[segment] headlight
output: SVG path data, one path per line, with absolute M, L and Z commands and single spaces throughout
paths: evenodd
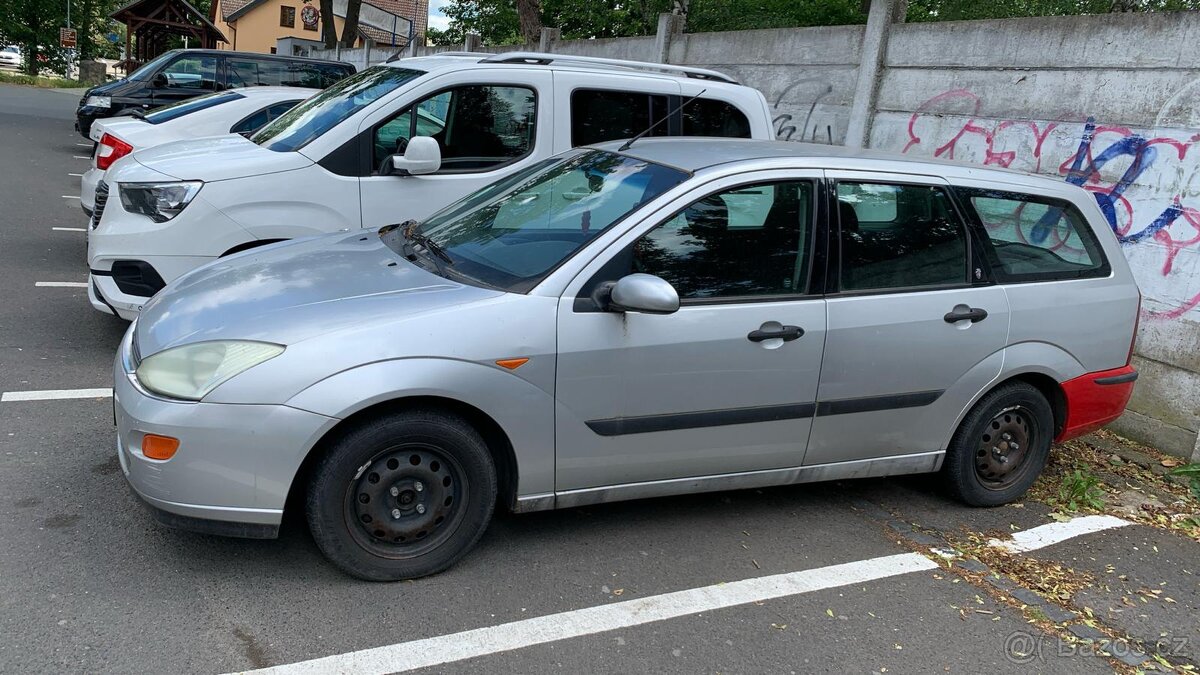
M 106 96 L 92 95 L 87 97 L 85 104 L 87 106 L 102 108 L 111 108 L 111 96 Z
M 191 344 L 166 350 L 145 358 L 135 372 L 138 380 L 147 390 L 173 398 L 198 401 L 221 383 L 250 368 L 277 356 L 285 350 L 284 346 L 269 343 L 246 341 L 212 341 Z
M 158 222 L 165 222 L 176 216 L 186 207 L 199 191 L 203 183 L 199 181 L 187 181 L 183 182 L 159 183 L 119 183 L 118 187 L 122 204 L 126 211 L 147 216 Z

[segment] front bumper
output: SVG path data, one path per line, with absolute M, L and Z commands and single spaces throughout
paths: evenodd
M 114 410 L 117 428 L 117 452 L 122 471 L 136 495 L 154 509 L 159 520 L 173 526 L 217 534 L 258 537 L 272 537 L 278 529 L 290 486 L 308 450 L 338 420 L 282 405 L 238 405 L 175 401 L 154 396 L 139 385 L 132 371 L 130 351 L 134 327 L 127 332 L 114 363 Z M 165 461 L 148 459 L 141 451 L 142 440 L 148 432 L 180 439 L 177 454 Z
M 111 108 L 99 108 L 84 105 L 77 108 L 76 117 L 75 128 L 81 135 L 90 140 L 90 129 L 92 124 L 96 119 L 114 116 L 114 113 Z

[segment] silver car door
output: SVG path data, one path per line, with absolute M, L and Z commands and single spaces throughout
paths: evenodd
M 697 188 L 635 226 L 580 273 L 559 301 L 556 391 L 556 489 L 561 490 L 800 466 L 809 433 L 825 337 L 825 300 L 807 292 L 820 206 L 819 171 L 764 171 L 721 179 Z M 681 296 L 681 308 L 672 315 L 607 312 L 591 300 L 598 286 L 634 272 L 654 274 L 671 282 Z
M 878 457 L 943 451 L 967 402 L 999 375 L 1009 329 L 1009 305 L 1003 289 L 987 281 L 966 224 L 954 205 L 944 180 L 935 177 L 871 172 L 829 171 L 833 204 L 840 237 L 840 265 L 834 265 L 833 291 L 827 297 L 828 335 L 818 396 L 819 402 L 805 463 L 809 465 Z

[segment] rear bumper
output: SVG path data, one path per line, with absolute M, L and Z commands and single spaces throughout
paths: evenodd
M 1092 432 L 1117 419 L 1124 411 L 1132 394 L 1138 373 L 1131 365 L 1121 368 L 1091 373 L 1061 383 L 1066 402 L 1066 422 L 1063 429 L 1055 440 L 1060 442 Z

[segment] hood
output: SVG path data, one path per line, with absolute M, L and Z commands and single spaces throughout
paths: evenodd
M 313 164 L 312 160 L 297 152 L 277 152 L 266 149 L 238 134 L 218 136 L 170 142 L 136 153 L 138 161 L 148 167 L 180 180 L 190 180 L 217 181 L 300 169 Z
M 84 99 L 89 95 L 101 95 L 118 96 L 133 88 L 141 88 L 141 84 L 127 78 L 123 78 L 104 83 L 87 89 L 84 93 Z
M 439 276 L 405 260 L 383 244 L 376 232 L 359 230 L 285 242 L 233 255 L 184 275 L 155 296 L 142 310 L 137 329 L 138 350 L 146 356 L 177 345 L 216 339 L 248 339 L 289 345 L 314 336 L 375 321 L 409 320 L 421 313 L 499 297 L 501 292 L 457 283 Z

